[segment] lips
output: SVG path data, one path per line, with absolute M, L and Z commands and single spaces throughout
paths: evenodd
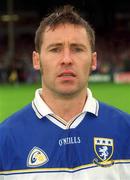
M 57 76 L 60 77 L 75 77 L 76 76 L 74 72 L 70 70 L 66 70 L 62 72 Z

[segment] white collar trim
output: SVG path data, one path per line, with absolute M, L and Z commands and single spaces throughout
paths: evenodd
M 40 95 L 42 90 L 41 88 L 36 90 L 34 100 L 32 102 L 32 108 L 33 108 L 35 112 L 38 117 L 38 118 L 42 119 L 41 118 L 50 114 L 54 114 L 54 113 L 44 101 L 41 97 Z M 88 87 L 87 89 L 88 95 L 87 100 L 81 113 L 88 112 L 89 112 L 97 116 L 98 116 L 99 104 L 97 100 L 92 96 L 92 93 L 90 89 Z

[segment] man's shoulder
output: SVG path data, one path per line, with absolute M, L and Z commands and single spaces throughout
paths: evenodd
M 126 112 L 125 112 L 122 110 L 114 106 L 107 104 L 103 102 L 99 102 L 99 114 L 102 115 L 106 114 L 108 117 L 116 117 L 124 119 L 129 119 L 130 122 L 130 114 L 129 114 Z
M 21 109 L 14 113 L 6 119 L 0 124 L 0 129 L 3 128 L 5 128 L 10 127 L 15 125 L 15 126 L 21 123 L 21 121 L 27 120 L 26 119 L 30 116 L 32 116 L 30 115 L 34 113 L 33 112 L 32 108 L 31 103 L 27 105 Z

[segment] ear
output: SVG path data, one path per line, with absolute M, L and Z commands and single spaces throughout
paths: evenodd
M 91 70 L 94 71 L 96 70 L 97 66 L 97 53 L 95 52 L 93 53 L 92 54 L 92 59 Z
M 35 51 L 34 50 L 32 56 L 33 62 L 33 66 L 35 70 L 40 70 L 40 60 L 39 53 Z

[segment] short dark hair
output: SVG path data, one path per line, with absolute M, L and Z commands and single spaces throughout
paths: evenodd
M 57 9 L 52 13 L 46 17 L 42 19 L 42 20 L 36 32 L 35 37 L 35 47 L 36 51 L 40 52 L 41 47 L 42 43 L 42 36 L 48 26 L 51 29 L 55 29 L 58 25 L 62 24 L 66 24 L 66 23 L 75 25 L 84 27 L 85 28 L 89 38 L 90 42 L 91 50 L 94 51 L 95 49 L 95 33 L 93 29 L 87 21 L 81 17 L 79 13 L 77 12 L 76 11 L 73 6 L 69 5 L 64 5 L 64 6 Z

